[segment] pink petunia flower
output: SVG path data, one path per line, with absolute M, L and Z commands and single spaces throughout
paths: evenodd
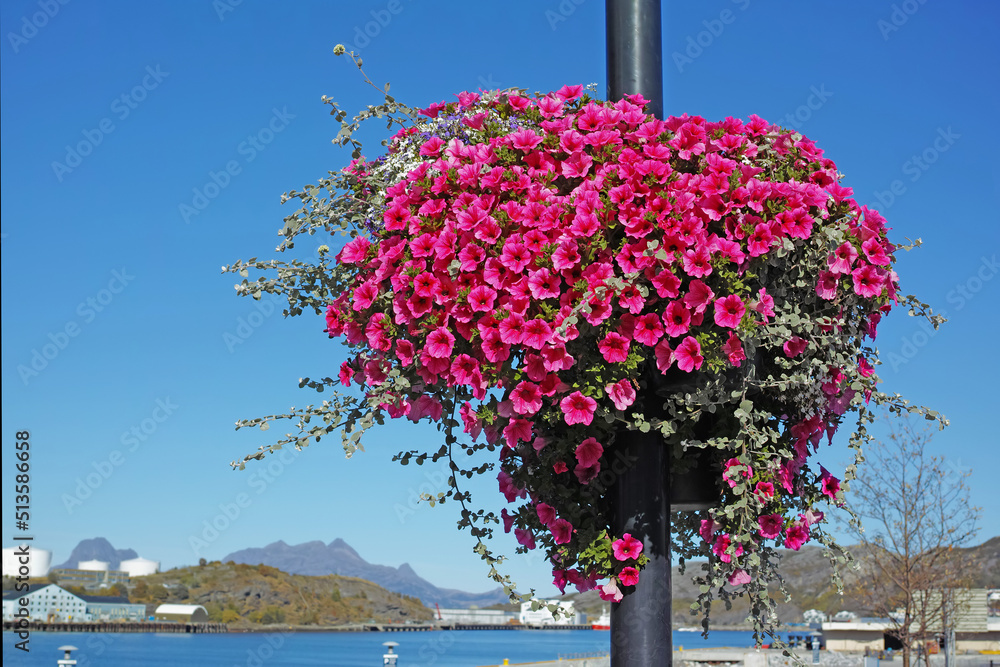
M 724 464 L 723 477 L 732 489 L 739 483 L 738 477 L 742 477 L 748 479 L 752 477 L 753 473 L 750 466 L 742 462 L 737 458 L 731 458 Z
M 683 301 L 688 308 L 696 313 L 700 313 L 704 312 L 715 296 L 713 291 L 703 281 L 695 279 L 691 282 L 688 289 L 688 293 L 684 297 Z
M 674 359 L 674 353 L 665 339 L 659 342 L 654 349 L 656 360 L 656 364 L 658 369 L 661 373 L 665 373 L 673 363 Z
M 607 336 L 598 343 L 598 348 L 606 361 L 610 363 L 623 362 L 627 360 L 630 341 L 626 337 L 614 332 L 609 332 Z
M 765 499 L 770 499 L 774 497 L 775 491 L 773 483 L 760 481 L 756 484 L 754 492 L 757 495 Z
M 742 361 L 746 359 L 746 355 L 741 341 L 735 332 L 730 332 L 727 342 L 723 344 L 722 349 L 723 353 L 726 354 L 729 361 L 734 366 L 739 367 Z
M 434 136 L 429 139 L 423 144 L 419 150 L 419 154 L 423 156 L 435 156 L 439 155 L 441 150 L 445 143 L 440 137 Z
M 777 537 L 781 534 L 784 524 L 784 520 L 781 514 L 770 514 L 758 517 L 759 531 L 760 535 L 766 539 L 773 539 Z
M 824 513 L 818 510 L 808 509 L 805 513 L 801 514 L 800 517 L 803 523 L 807 527 L 822 521 L 824 517 Z
M 523 343 L 527 346 L 540 351 L 552 338 L 553 331 L 551 326 L 543 319 L 539 318 L 535 318 L 524 323 L 524 336 Z
M 560 400 L 560 407 L 563 411 L 566 424 L 570 425 L 579 423 L 589 425 L 592 421 L 597 404 L 595 400 L 589 397 L 584 395 L 578 390 Z
M 783 349 L 787 357 L 792 358 L 801 354 L 808 348 L 809 342 L 806 340 L 798 336 L 792 336 L 792 338 L 785 342 L 783 346 Z
M 700 369 L 704 360 L 703 356 L 700 354 L 701 350 L 700 343 L 694 338 L 688 335 L 674 351 L 674 356 L 680 369 L 689 372 Z
M 608 583 L 599 588 L 599 596 L 602 600 L 612 602 L 620 602 L 623 598 L 623 594 L 616 584 L 616 581 L 613 577 Z
M 636 393 L 635 388 L 630 379 L 622 379 L 616 383 L 607 385 L 605 389 L 608 395 L 611 399 L 618 410 L 623 410 L 630 406 L 636 399 Z
M 828 267 L 832 273 L 839 274 L 846 274 L 851 273 L 851 268 L 853 264 L 858 257 L 858 253 L 851 243 L 844 241 L 827 260 Z
M 711 258 L 710 254 L 707 248 L 703 247 L 699 247 L 686 250 L 683 256 L 682 264 L 684 272 L 693 277 L 698 278 L 707 276 L 712 273 Z
M 556 512 L 553 507 L 545 503 L 538 503 L 536 506 L 536 512 L 540 522 L 545 526 L 547 526 L 556 520 Z
M 664 329 L 666 334 L 671 337 L 678 337 L 684 335 L 689 330 L 691 319 L 691 314 L 687 308 L 679 301 L 672 301 L 667 306 L 663 315 Z
M 735 586 L 746 584 L 752 581 L 751 577 L 748 572 L 742 569 L 738 569 L 727 578 L 730 585 Z
M 455 339 L 454 335 L 445 327 L 438 327 L 427 336 L 425 349 L 431 357 L 442 359 L 449 357 L 452 351 L 454 345 Z
M 542 395 L 538 385 L 528 381 L 522 381 L 517 386 L 510 394 L 514 411 L 522 415 L 533 415 L 541 409 L 542 403 Z
M 508 502 L 512 502 L 517 498 L 525 496 L 525 491 L 517 487 L 508 473 L 501 471 L 498 475 L 499 490 L 504 496 Z
M 625 561 L 631 559 L 636 559 L 643 552 L 643 545 L 641 541 L 635 538 L 630 533 L 626 533 L 619 539 L 614 541 L 612 545 L 614 557 L 619 561 Z
M 644 345 L 654 347 L 665 332 L 660 319 L 655 313 L 647 313 L 636 318 L 635 327 L 632 334 L 633 339 Z
M 603 454 L 603 447 L 594 437 L 589 437 L 579 444 L 575 450 L 575 455 L 578 462 L 582 465 L 588 467 L 592 466 L 598 463 L 600 458 Z
M 746 311 L 746 307 L 738 295 L 732 294 L 715 301 L 715 313 L 714 317 L 715 323 L 719 326 L 734 329 L 738 327 Z
M 493 310 L 495 300 L 497 296 L 497 291 L 483 284 L 472 289 L 469 293 L 467 298 L 469 305 L 473 312 L 488 312 Z
M 831 499 L 835 501 L 837 493 L 840 491 L 840 480 L 829 473 L 825 468 L 821 466 L 821 476 L 820 478 L 822 493 Z
M 514 533 L 518 543 L 530 549 L 535 549 L 535 543 L 534 536 L 529 529 L 515 528 Z
M 727 563 L 731 562 L 734 556 L 739 557 L 743 552 L 743 548 L 742 544 L 736 544 L 734 548 L 731 536 L 725 533 L 721 533 L 716 538 L 712 551 L 722 562 Z M 732 548 L 733 553 L 730 553 L 731 546 Z
M 501 516 L 503 523 L 505 533 L 510 533 L 513 524 L 517 517 L 508 513 L 506 508 L 501 509 Z
M 514 448 L 519 441 L 528 442 L 532 441 L 532 422 L 525 419 L 511 419 L 503 430 L 504 439 L 510 447 Z
M 600 471 L 600 463 L 595 463 L 594 465 L 586 466 L 582 464 L 578 464 L 574 467 L 573 472 L 580 484 L 587 485 L 596 478 Z
M 836 294 L 839 278 L 835 272 L 820 271 L 816 288 L 816 294 L 821 298 L 825 300 L 832 300 L 836 298 Z
M 794 522 L 785 532 L 784 546 L 792 550 L 797 551 L 810 539 L 808 528 L 804 525 L 798 522 Z
M 710 542 L 715 533 L 721 525 L 712 519 L 703 519 L 700 523 L 699 534 L 706 542 Z
M 572 539 L 573 527 L 571 523 L 564 519 L 557 519 L 548 526 L 556 544 L 566 544 Z
M 885 285 L 888 273 L 872 265 L 866 265 L 855 269 L 852 273 L 853 283 L 855 292 L 860 296 L 871 298 L 879 296 L 882 292 Z
M 627 566 L 619 573 L 619 578 L 622 585 L 627 586 L 633 586 L 637 584 L 639 579 L 639 572 L 635 567 Z
M 766 318 L 775 316 L 774 307 L 774 299 L 766 291 L 766 289 L 762 288 L 758 291 L 757 299 L 752 307 L 758 313 Z

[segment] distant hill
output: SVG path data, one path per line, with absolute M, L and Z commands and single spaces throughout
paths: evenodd
M 83 540 L 76 545 L 67 561 L 59 565 L 54 566 L 54 569 L 77 569 L 80 561 L 96 560 L 108 562 L 111 569 L 118 569 L 122 561 L 137 558 L 138 554 L 132 549 L 116 549 L 103 537 Z
M 335 626 L 351 623 L 398 623 L 408 621 L 430 621 L 433 612 L 416 599 L 386 590 L 368 581 L 335 575 L 319 576 L 292 575 L 266 565 L 224 564 L 214 561 L 205 565 L 179 568 L 133 580 L 129 596 L 132 602 L 147 602 L 150 606 L 166 602 L 204 605 L 209 612 L 210 619 L 248 627 L 259 624 Z
M 846 583 L 845 595 L 841 596 L 831 582 L 832 568 L 821 547 L 806 546 L 799 551 L 782 550 L 782 560 L 779 571 L 791 596 L 791 602 L 782 602 L 775 586 L 773 596 L 777 601 L 777 611 L 780 623 L 801 623 L 803 611 L 817 609 L 831 615 L 843 610 L 864 611 L 858 601 L 851 596 L 850 585 L 854 580 L 852 570 L 843 567 L 841 574 Z M 968 572 L 972 588 L 1000 588 L 1000 536 L 992 538 L 980 545 L 963 550 L 975 566 Z M 693 575 L 699 572 L 704 561 L 692 561 L 687 564 L 687 572 L 681 575 L 676 567 L 672 573 L 674 625 L 700 625 L 700 616 L 691 616 L 689 607 L 698 597 L 698 588 L 691 580 Z M 748 607 L 740 601 L 735 602 L 731 610 L 726 610 L 724 604 L 713 604 L 711 616 L 713 626 L 742 625 L 747 617 Z M 569 594 L 564 598 L 574 600 L 577 610 L 597 616 L 607 604 L 599 599 L 595 591 Z M 847 548 L 859 561 L 867 556 L 859 546 Z
M 423 579 L 406 563 L 397 568 L 369 563 L 343 540 L 338 538 L 328 544 L 318 541 L 314 541 L 292 546 L 280 540 L 261 548 L 249 548 L 229 554 L 222 560 L 254 565 L 263 564 L 294 574 L 319 576 L 334 574 L 365 579 L 389 590 L 418 598 L 430 607 L 438 603 L 441 607 L 466 608 L 473 606 L 484 607 L 508 601 L 502 589 L 484 593 L 472 593 L 451 589 L 440 588 Z

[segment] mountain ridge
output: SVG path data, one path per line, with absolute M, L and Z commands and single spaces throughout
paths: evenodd
M 505 602 L 508 596 L 499 588 L 485 593 L 474 593 L 435 586 L 418 575 L 407 562 L 397 567 L 368 563 L 357 551 L 341 538 L 336 538 L 328 544 L 315 540 L 295 545 L 289 545 L 281 539 L 262 547 L 253 547 L 234 552 L 223 558 L 223 562 L 231 561 L 251 565 L 264 564 L 292 574 L 319 576 L 334 574 L 364 579 L 390 590 L 417 598 L 429 606 L 436 604 L 447 607 L 467 608 L 472 606 L 483 607 Z
M 117 570 L 123 560 L 138 558 L 137 552 L 132 549 L 115 549 L 108 540 L 102 537 L 93 538 L 81 540 L 74 548 L 68 560 L 61 564 L 53 566 L 53 569 L 77 569 L 81 561 L 95 560 L 108 562 L 110 569 Z

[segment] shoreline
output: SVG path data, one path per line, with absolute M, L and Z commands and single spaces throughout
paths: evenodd
M 333 625 L 326 626 L 277 624 L 244 626 L 218 623 L 180 623 L 150 622 L 128 623 L 101 622 L 91 623 L 32 623 L 27 627 L 15 627 L 14 622 L 4 621 L 3 633 L 23 631 L 46 633 L 51 632 L 62 632 L 78 634 L 119 633 L 244 634 L 293 633 L 366 633 L 371 632 L 394 633 L 482 630 L 498 631 L 585 630 L 596 632 L 609 632 L 609 630 L 597 630 L 587 626 L 540 626 L 518 625 L 504 626 L 486 625 L 479 627 L 470 624 L 450 625 L 428 624 L 382 624 L 378 623 Z M 710 635 L 715 632 L 752 632 L 752 627 L 739 625 L 722 625 L 709 628 Z M 689 633 L 693 637 L 701 637 L 703 630 L 699 627 L 680 626 L 673 628 L 673 632 Z M 790 632 L 807 633 L 811 629 L 800 627 L 780 627 L 776 632 L 782 634 Z

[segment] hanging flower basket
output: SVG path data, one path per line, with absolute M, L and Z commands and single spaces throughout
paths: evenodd
M 530 95 L 514 90 L 459 94 L 457 102 L 434 104 L 416 114 L 390 97 L 349 124 L 335 105 L 345 144 L 360 120 L 375 116 L 404 121 L 378 159 L 356 158 L 344 171 L 289 197 L 302 200 L 303 209 L 286 219 L 286 247 L 301 233 L 345 229 L 353 236 L 331 260 L 323 247 L 318 264 L 237 263 L 230 270 L 278 269 L 278 279 L 242 282 L 242 292 L 284 291 L 294 315 L 306 307 L 325 311 L 327 334 L 350 347 L 336 379 L 301 382 L 323 392 L 339 384 L 349 392 L 284 417 L 299 417 L 301 433 L 278 443 L 300 446 L 340 429 L 348 457 L 361 447 L 361 433 L 386 417 L 436 422 L 446 434 L 440 450 L 398 452 L 401 463 L 447 460 L 454 472 L 448 491 L 431 501 L 459 500 L 483 558 L 498 563 L 483 541 L 495 526 L 514 536 L 520 552 L 544 549 L 559 587 L 599 588 L 603 598 L 617 601 L 637 583 L 646 559 L 633 536 L 613 533 L 609 490 L 629 462 L 617 444 L 622 432 L 657 433 L 674 458 L 675 508 L 712 508 L 678 515 L 673 524 L 675 554 L 710 558 L 701 603 L 736 590 L 763 602 L 754 611 L 759 624 L 769 623 L 766 582 L 774 577 L 775 548 L 798 549 L 810 540 L 831 543 L 822 528 L 826 507 L 844 503 L 840 480 L 814 461 L 819 446 L 831 440 L 846 413 L 858 412 L 861 442 L 870 402 L 903 405 L 876 389 L 874 338 L 881 318 L 901 301 L 923 312 L 923 304 L 898 294 L 895 253 L 883 216 L 855 202 L 832 161 L 806 137 L 755 117 L 714 121 L 688 115 L 657 120 L 637 95 L 613 103 L 592 99 L 581 86 L 566 86 L 554 93 Z M 494 475 L 508 506 L 497 515 L 472 508 L 460 481 L 477 473 Z

